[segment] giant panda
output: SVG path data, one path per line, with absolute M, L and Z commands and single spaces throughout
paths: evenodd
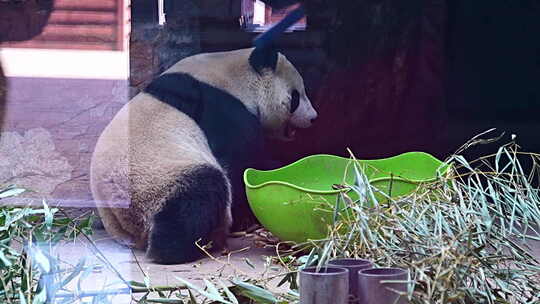
M 223 248 L 232 221 L 231 208 L 233 201 L 232 184 L 241 182 L 242 171 L 253 164 L 257 156 L 264 154 L 264 137 L 289 141 L 294 139 L 296 129 L 309 127 L 317 115 L 306 94 L 302 77 L 286 57 L 272 48 L 258 47 L 231 51 L 199 54 L 183 59 L 168 69 L 125 105 L 105 128 L 98 140 L 91 160 L 91 191 L 99 207 L 98 212 L 105 228 L 114 238 L 139 249 L 145 249 L 148 259 L 161 264 L 173 264 L 194 261 L 201 257 L 201 251 L 194 243 L 199 240 L 201 245 L 211 241 L 213 250 Z M 119 207 L 129 202 L 129 208 Z

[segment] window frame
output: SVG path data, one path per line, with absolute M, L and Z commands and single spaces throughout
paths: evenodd
M 240 24 L 241 28 L 248 32 L 264 32 L 278 22 L 282 18 L 290 11 L 296 8 L 299 4 L 290 6 L 286 8 L 280 9 L 278 10 L 284 12 L 279 14 L 282 15 L 281 18 L 276 20 L 272 20 L 272 8 L 266 4 L 259 0 L 242 0 L 241 5 L 241 11 Z M 256 1 L 261 2 L 259 5 L 264 5 L 265 14 L 264 18 L 266 22 L 262 25 L 253 23 L 254 18 L 255 4 Z M 290 27 L 285 31 L 286 33 L 297 32 L 301 32 L 307 30 L 307 23 L 306 16 L 299 21 Z M 270 18 L 270 22 L 266 21 Z

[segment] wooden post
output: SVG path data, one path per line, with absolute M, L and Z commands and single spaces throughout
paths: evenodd
M 124 20 L 125 1 L 130 1 L 128 0 L 117 0 L 116 14 L 117 18 L 116 33 L 116 42 L 115 49 L 119 51 L 123 51 L 124 49 L 124 29 L 126 20 Z
M 164 0 L 157 0 L 158 2 L 158 24 L 160 25 L 164 25 L 166 22 L 166 15 L 164 5 Z

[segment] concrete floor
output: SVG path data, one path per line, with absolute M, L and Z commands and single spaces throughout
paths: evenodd
M 102 230 L 95 230 L 93 237 L 97 248 L 106 258 L 126 281 L 132 280 L 144 283 L 146 274 L 151 286 L 175 286 L 181 283 L 177 278 L 178 277 L 188 281 L 200 287 L 204 287 L 204 279 L 211 281 L 218 285 L 220 281 L 227 283 L 229 279 L 235 278 L 246 279 L 250 278 L 255 279 L 277 277 L 267 283 L 266 287 L 273 291 L 280 292 L 286 292 L 288 286 L 277 287 L 277 284 L 282 277 L 278 275 L 286 270 L 274 264 L 269 267 L 266 261 L 267 257 L 276 255 L 273 249 L 257 248 L 251 239 L 243 238 L 229 239 L 229 246 L 232 254 L 210 258 L 205 258 L 195 263 L 179 265 L 162 265 L 154 264 L 144 258 L 144 251 L 133 251 L 115 242 Z M 74 265 L 82 258 L 86 258 L 86 265 L 101 265 L 93 270 L 80 284 L 75 280 L 69 284 L 69 289 L 84 292 L 114 291 L 126 287 L 117 274 L 105 265 L 103 261 L 96 257 L 96 251 L 91 244 L 83 239 L 79 242 L 65 244 L 58 249 L 58 256 L 69 264 Z M 132 303 L 132 296 L 125 293 L 109 297 L 114 304 Z M 530 241 L 531 252 L 540 259 L 540 241 Z M 144 294 L 134 294 L 134 297 L 138 298 Z
M 70 242 L 59 247 L 57 254 L 66 264 L 63 268 L 72 268 L 68 265 L 75 266 L 82 258 L 86 258 L 86 265 L 97 265 L 79 285 L 78 279 L 73 280 L 68 286 L 68 291 L 91 292 L 123 290 L 123 294 L 110 296 L 111 303 L 118 304 L 134 303 L 119 275 L 125 280 L 130 281 L 144 282 L 147 276 L 150 286 L 176 286 L 182 284 L 177 278 L 184 279 L 197 286 L 204 288 L 205 284 L 204 279 L 209 280 L 219 286 L 219 281 L 226 283 L 232 278 L 247 279 L 275 278 L 267 282 L 265 287 L 275 292 L 288 292 L 288 283 L 278 288 L 277 283 L 282 279 L 285 269 L 275 264 L 270 265 L 267 258 L 275 255 L 275 250 L 271 248 L 258 248 L 252 238 L 229 238 L 229 245 L 230 255 L 202 259 L 194 263 L 177 265 L 160 265 L 152 263 L 144 257 L 144 252 L 132 250 L 119 244 L 110 238 L 100 225 L 95 225 L 92 238 L 96 247 L 92 246 L 90 242 L 81 237 L 77 242 Z M 529 245 L 531 253 L 540 260 L 540 241 L 530 240 Z M 107 266 L 105 262 L 97 257 L 101 253 L 119 273 L 117 274 Z M 84 210 L 74 209 L 69 209 L 68 214 L 73 217 L 84 213 Z M 133 294 L 133 298 L 140 298 L 144 293 Z M 149 298 L 158 296 L 155 294 Z M 535 229 L 540 232 L 539 227 Z
M 270 278 L 284 272 L 283 268 L 276 265 L 266 266 L 266 257 L 276 255 L 273 249 L 257 248 L 251 240 L 246 238 L 234 238 L 229 240 L 230 254 L 209 258 L 205 258 L 191 264 L 175 265 L 163 265 L 153 264 L 144 257 L 144 251 L 134 251 L 117 243 L 110 238 L 104 230 L 95 230 L 93 237 L 97 248 L 106 258 L 126 281 L 134 280 L 140 282 L 145 282 L 145 274 L 149 279 L 150 286 L 175 286 L 181 283 L 176 277 L 182 278 L 200 287 L 204 287 L 203 278 L 218 284 L 220 280 L 227 284 L 229 279 L 237 278 L 244 279 L 253 279 Z M 104 262 L 97 257 L 95 248 L 82 238 L 81 241 L 62 245 L 58 250 L 58 256 L 64 261 L 75 266 L 81 258 L 86 258 L 86 265 L 99 265 L 81 282 L 79 290 L 83 292 L 98 292 L 104 290 L 112 291 L 122 289 L 126 286 L 115 272 L 106 266 Z M 133 298 L 127 294 L 111 295 L 112 303 L 116 304 L 131 303 Z M 277 289 L 277 284 L 281 278 L 274 278 L 266 287 L 276 291 L 286 291 L 286 286 Z M 69 284 L 70 289 L 75 291 L 78 287 L 77 279 Z M 139 297 L 144 294 L 136 294 L 135 297 Z

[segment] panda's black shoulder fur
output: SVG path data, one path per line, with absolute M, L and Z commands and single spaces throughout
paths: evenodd
M 170 105 L 189 116 L 194 120 L 198 122 L 202 113 L 204 104 L 200 100 L 202 99 L 201 94 L 200 82 L 188 74 L 178 73 L 172 73 L 170 74 L 163 74 L 151 82 L 144 90 L 145 92 Z
M 263 136 L 259 120 L 254 114 L 250 112 L 240 100 L 222 89 L 212 86 L 207 83 L 198 80 L 186 73 L 168 73 L 160 76 L 148 85 L 145 92 L 153 96 L 160 101 L 170 105 L 189 116 L 199 125 L 206 137 L 213 154 L 223 167 L 234 169 L 247 165 L 252 160 L 254 155 L 258 155 L 262 149 Z

